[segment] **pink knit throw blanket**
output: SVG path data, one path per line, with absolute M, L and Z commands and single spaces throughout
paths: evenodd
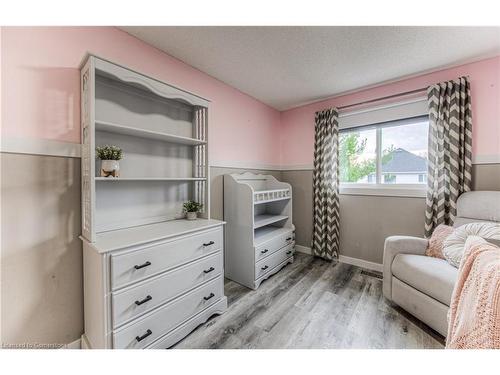
M 479 237 L 472 236 L 467 239 L 463 257 L 460 264 L 458 279 L 453 292 L 448 318 L 448 331 L 446 348 L 459 349 L 500 348 L 500 248 L 487 242 Z

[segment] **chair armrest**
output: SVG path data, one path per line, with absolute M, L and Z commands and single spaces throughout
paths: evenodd
M 428 245 L 428 240 L 422 238 L 407 236 L 391 236 L 386 239 L 384 247 L 383 262 L 383 294 L 387 299 L 392 300 L 392 273 L 391 269 L 394 258 L 399 254 L 407 254 L 424 255 Z

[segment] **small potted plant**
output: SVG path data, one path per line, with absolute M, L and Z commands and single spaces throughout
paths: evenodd
M 183 209 L 185 213 L 186 211 L 186 218 L 189 220 L 196 220 L 197 218 L 197 213 L 201 211 L 203 207 L 203 204 L 191 200 L 189 201 L 188 201 L 183 204 Z
M 96 157 L 100 159 L 101 163 L 100 176 L 103 177 L 108 177 L 110 176 L 115 177 L 119 177 L 119 162 L 122 158 L 122 148 L 115 146 L 106 145 L 96 147 Z

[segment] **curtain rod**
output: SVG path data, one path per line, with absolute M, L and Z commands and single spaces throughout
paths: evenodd
M 337 107 L 337 110 L 344 110 L 353 107 L 357 106 L 371 103 L 385 100 L 399 97 L 417 93 L 427 91 L 427 90 L 429 86 L 428 86 L 417 89 L 408 91 L 382 97 L 351 104 Z M 467 75 L 463 75 L 458 78 L 468 78 L 471 76 Z
M 353 107 L 357 106 L 371 103 L 385 100 L 399 97 L 426 91 L 428 87 L 425 87 L 421 88 L 405 92 L 403 92 L 387 96 L 369 100 L 364 101 L 352 104 L 337 107 L 338 110 L 344 110 Z

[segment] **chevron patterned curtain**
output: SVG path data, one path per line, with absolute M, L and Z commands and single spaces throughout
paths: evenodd
M 429 122 L 428 165 L 428 184 L 426 204 L 425 229 L 425 237 L 430 237 L 434 228 L 440 224 L 452 225 L 456 216 L 456 203 L 460 194 L 471 190 L 472 148 L 472 121 L 470 87 L 468 77 L 462 77 L 457 80 L 436 84 L 428 88 Z
M 314 255 L 329 260 L 337 259 L 339 248 L 339 168 L 338 162 L 339 146 L 339 137 L 338 114 L 337 109 L 333 108 L 315 113 L 315 135 L 314 158 L 313 185 L 313 235 L 311 248 Z

